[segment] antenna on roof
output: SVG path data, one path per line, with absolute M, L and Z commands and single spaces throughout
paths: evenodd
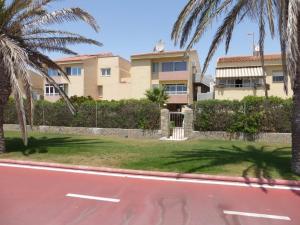
M 153 50 L 155 52 L 163 52 L 165 49 L 165 44 L 163 40 L 159 40 L 156 44 Z

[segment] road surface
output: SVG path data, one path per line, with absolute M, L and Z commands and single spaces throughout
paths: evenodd
M 291 188 L 282 186 L 270 187 L 261 187 L 257 185 L 253 187 L 240 183 L 220 182 L 182 179 L 178 180 L 170 178 L 140 176 L 83 171 L 5 164 L 0 164 L 0 225 L 7 225 L 271 225 L 300 225 L 300 188 Z

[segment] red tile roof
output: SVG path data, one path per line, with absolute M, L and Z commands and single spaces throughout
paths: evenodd
M 244 62 L 255 61 L 259 61 L 261 59 L 260 56 L 235 56 L 233 57 L 223 57 L 219 58 L 218 63 L 222 63 L 239 62 Z M 264 55 L 264 60 L 269 60 L 267 61 L 276 60 L 280 60 L 281 58 L 281 54 L 271 54 L 269 55 Z
M 109 57 L 113 56 L 113 54 L 109 52 L 109 53 L 90 54 L 84 55 L 78 55 L 70 57 L 67 57 L 55 60 L 57 62 L 68 62 L 81 61 L 87 59 L 98 57 L 100 58 L 103 57 Z

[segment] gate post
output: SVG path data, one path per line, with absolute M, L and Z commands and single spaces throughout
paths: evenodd
M 184 131 L 184 135 L 187 139 L 188 138 L 192 137 L 193 131 L 193 118 L 194 120 L 193 114 L 193 110 L 187 107 L 183 109 L 184 118 L 183 125 Z
M 162 137 L 166 137 L 169 138 L 170 134 L 170 128 L 169 124 L 170 124 L 169 114 L 169 110 L 167 109 L 162 109 L 161 112 L 161 127 Z

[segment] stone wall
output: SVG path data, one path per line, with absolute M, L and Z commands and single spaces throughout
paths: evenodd
M 74 127 L 45 126 L 35 126 L 32 130 L 37 132 L 48 133 L 68 134 L 89 135 L 109 136 L 113 136 L 129 138 L 155 139 L 163 137 L 161 130 L 157 130 L 149 131 L 151 130 L 133 129 L 104 128 L 96 128 Z M 261 133 L 254 136 L 248 136 L 241 134 L 233 134 L 226 132 L 214 132 L 205 132 L 193 131 L 190 139 L 195 140 L 236 140 L 251 141 L 267 143 L 276 144 L 284 144 L 291 145 L 291 133 Z M 19 131 L 19 125 L 13 124 L 4 124 L 4 130 L 9 131 Z M 29 125 L 27 129 L 31 129 Z
M 160 130 L 150 130 L 134 129 L 130 129 L 108 128 L 97 128 L 75 127 L 70 127 L 50 126 L 34 126 L 31 131 L 34 131 L 44 133 L 50 133 L 67 134 L 84 135 L 88 135 L 111 136 L 115 136 L 127 138 L 133 138 L 154 139 L 158 139 L 162 137 L 161 132 Z M 19 131 L 19 125 L 13 124 L 5 124 L 4 126 L 4 130 L 11 131 Z M 31 130 L 30 126 L 27 128 Z
M 220 132 L 214 131 L 208 132 L 193 131 L 193 135 L 192 135 L 191 139 L 200 140 L 230 140 L 237 140 L 250 141 L 267 143 L 278 144 L 286 144 L 290 145 L 291 143 L 291 133 L 260 133 L 256 135 L 251 136 L 242 134 L 233 134 L 226 132 L 218 131 Z

